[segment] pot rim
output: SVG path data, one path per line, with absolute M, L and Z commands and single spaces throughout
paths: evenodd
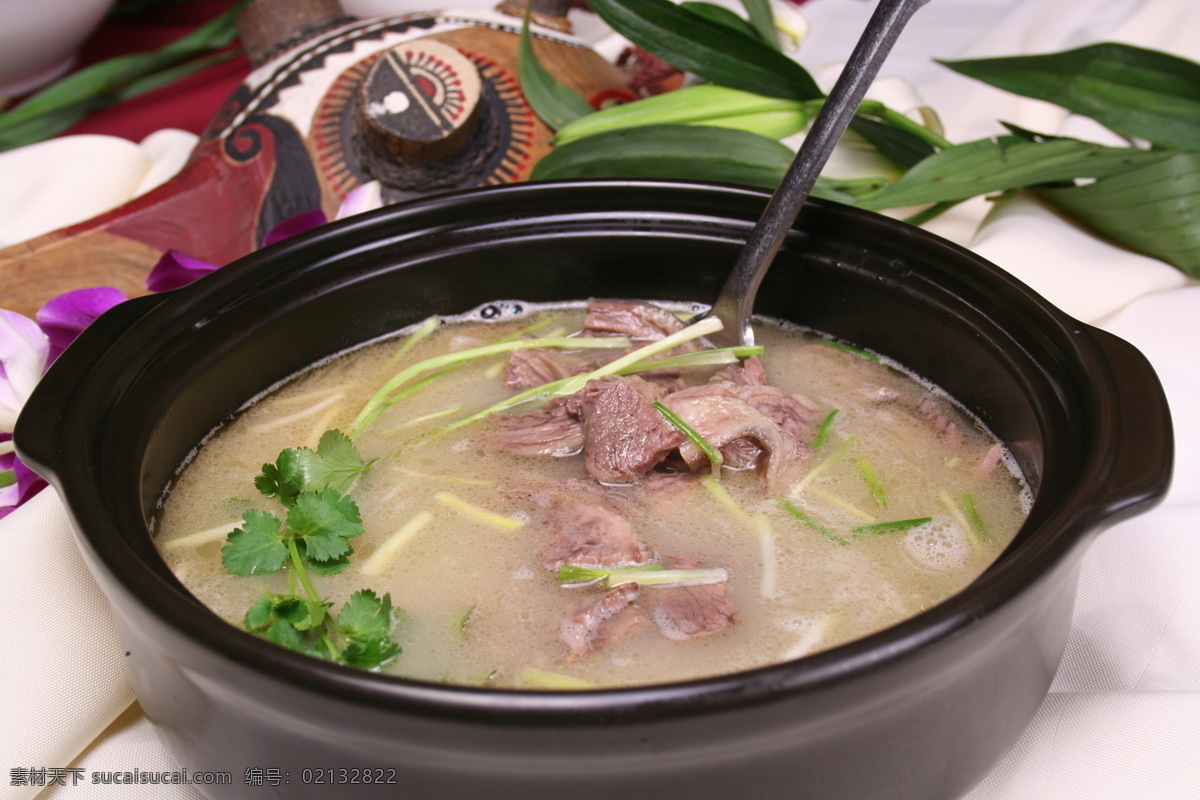
M 269 679 L 362 705 L 394 707 L 433 716 L 501 716 L 514 723 L 526 722 L 678 716 L 769 702 L 773 697 L 814 691 L 911 657 L 934 642 L 951 637 L 990 614 L 1055 569 L 1063 559 L 1081 554 L 1086 532 L 1143 510 L 1162 498 L 1170 477 L 1170 427 L 1166 419 L 1165 467 L 1117 495 L 1105 488 L 1115 469 L 1101 441 L 1067 496 L 1038 521 L 1038 535 L 1020 539 L 963 590 L 913 617 L 865 637 L 799 659 L 721 676 L 644 686 L 571 691 L 493 688 L 435 684 L 349 668 L 290 652 L 227 623 L 192 596 L 157 556 L 148 524 L 143 518 L 136 545 L 121 529 L 136 522 L 125 510 L 116 518 L 110 505 L 105 520 L 82 519 L 89 503 L 103 503 L 81 461 L 68 459 L 62 440 L 83 429 L 81 419 L 67 416 L 54 442 L 46 442 L 45 415 L 23 414 L 16 433 L 18 454 L 45 475 L 65 499 L 90 567 L 105 574 L 104 590 L 122 592 L 189 646 L 200 648 Z M 443 194 L 363 214 L 297 236 L 247 256 L 188 287 L 120 305 L 85 333 L 84 357 L 68 350 L 64 361 L 91 357 L 151 359 L 137 343 L 144 330 L 169 319 L 178 330 L 195 323 L 215 298 L 233 298 L 260 288 L 271 275 L 263 272 L 323 243 L 357 242 L 383 232 L 393 235 L 401 223 L 436 209 L 492 202 L 516 208 L 529 196 L 594 196 L 599 192 L 635 192 L 650 199 L 675 192 L 700 207 L 711 198 L 738 198 L 764 202 L 770 193 L 756 189 L 680 181 L 588 180 L 506 185 Z M 1079 360 L 1098 382 L 1113 383 L 1105 368 L 1110 344 L 1093 340 L 1099 332 L 1068 317 L 1009 274 L 967 250 L 895 219 L 814 199 L 809 205 L 886 229 L 897 237 L 932 239 L 989 281 L 1000 281 L 1021 294 L 1056 335 L 1073 342 Z M 47 394 L 65 389 L 52 378 L 38 388 Z M 127 375 L 140 366 L 123 363 L 119 369 Z

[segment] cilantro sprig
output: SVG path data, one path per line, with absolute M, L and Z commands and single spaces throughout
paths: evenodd
M 390 597 L 365 588 L 354 593 L 334 617 L 331 603 L 318 592 L 311 575 L 331 575 L 344 570 L 354 550 L 349 541 L 363 533 L 361 514 L 355 502 L 347 493 L 358 476 L 374 462 L 364 462 L 347 435 L 332 429 L 323 435 L 316 450 L 292 447 L 282 451 L 274 464 L 265 464 L 254 483 L 262 495 L 279 501 L 285 517 L 256 508 L 243 513 L 243 524 L 230 533 L 222 550 L 222 563 L 231 575 L 250 576 L 289 570 L 289 592 L 265 594 L 247 611 L 243 624 L 247 630 L 288 649 L 359 668 L 374 668 L 386 664 L 400 654 L 400 647 L 392 637 L 393 613 Z

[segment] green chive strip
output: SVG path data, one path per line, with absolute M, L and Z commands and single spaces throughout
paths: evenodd
M 628 368 L 685 343 L 721 330 L 723 326 L 717 317 L 708 317 L 662 339 L 650 343 L 592 371 L 534 387 L 451 423 L 432 433 L 439 434 L 452 431 L 499 412 L 530 402 L 540 402 L 556 397 L 568 396 L 582 390 L 590 380 L 621 373 Z M 595 339 L 576 339 L 573 341 L 603 341 L 613 337 L 599 337 Z
M 785 498 L 778 498 L 777 502 L 785 511 L 829 540 L 841 546 L 849 546 L 849 542 L 813 519 Z
M 441 321 L 439 317 L 435 315 L 423 321 L 405 340 L 401 346 L 389 359 L 389 364 L 394 363 L 408 353 L 419 343 L 440 327 Z
M 820 450 L 831 432 L 834 422 L 840 414 L 840 409 L 834 409 L 825 418 L 819 427 L 812 444 L 813 451 Z
M 849 449 L 857 443 L 857 437 L 851 436 L 844 441 L 836 450 L 810 470 L 793 488 L 791 493 L 793 497 L 799 495 L 810 483 L 844 456 Z
M 855 459 L 855 464 L 860 474 L 863 478 L 872 496 L 880 507 L 885 508 L 888 506 L 887 497 L 880 483 L 876 472 L 868 460 L 862 457 Z
M 567 565 L 559 566 L 558 580 L 560 584 L 579 586 L 602 581 L 610 589 L 626 583 L 636 583 L 640 586 L 653 586 L 668 587 L 713 584 L 728 581 L 728 572 L 723 568 L 666 569 L 660 564 L 646 564 L 614 569 L 597 569 Z
M 674 412 L 657 400 L 650 404 L 661 413 L 663 417 L 682 433 L 704 454 L 711 464 L 714 477 L 718 475 L 723 462 L 723 457 L 719 450 L 715 448 L 696 431 Z
M 657 359 L 649 359 L 621 370 L 619 374 L 628 375 L 657 370 L 702 366 L 725 365 L 735 363 L 745 358 L 763 355 L 763 346 L 740 346 L 736 347 L 711 349 Z
M 992 538 L 983 520 L 978 511 L 970 492 L 964 492 L 962 496 L 962 501 L 967 513 L 967 517 L 971 524 L 971 526 L 981 541 L 988 541 Z
M 944 491 L 938 491 L 938 500 L 954 520 L 975 555 L 980 557 L 984 555 L 981 541 L 974 531 L 971 524 L 966 517 L 963 512 L 950 496 Z
M 931 522 L 933 517 L 925 517 L 910 519 L 884 522 L 856 527 L 851 529 L 852 532 L 858 534 L 879 534 L 908 529 Z
M 577 585 L 588 585 L 604 581 L 608 581 L 614 572 L 627 573 L 637 573 L 655 571 L 663 571 L 664 567 L 656 562 L 648 564 L 636 565 L 615 570 L 592 568 L 566 564 L 560 566 L 557 575 L 557 579 L 560 584 Z
M 525 349 L 535 349 L 545 347 L 567 349 L 622 349 L 631 346 L 627 337 L 547 337 L 506 341 L 436 356 L 411 365 L 397 373 L 378 390 L 367 403 L 352 424 L 352 438 L 356 437 L 384 410 L 391 394 L 410 380 L 423 373 L 430 372 L 478 358 Z
M 844 343 L 829 339 L 820 339 L 820 343 L 858 356 L 874 362 L 880 362 L 880 357 L 873 353 Z

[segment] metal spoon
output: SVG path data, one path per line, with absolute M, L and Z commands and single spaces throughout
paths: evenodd
M 708 337 L 717 346 L 749 345 L 754 343 L 751 321 L 755 297 L 761 281 L 793 224 L 834 147 L 847 127 L 905 24 L 929 0 L 880 0 L 834 87 L 815 119 L 796 156 L 749 236 L 730 275 L 709 312 L 695 317 L 716 316 L 724 323 L 724 329 Z

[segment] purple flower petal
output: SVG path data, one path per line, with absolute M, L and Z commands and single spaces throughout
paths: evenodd
M 37 313 L 36 318 L 38 323 L 49 338 L 50 348 L 48 363 L 52 363 L 65 348 L 92 322 L 107 310 L 127 299 L 123 292 L 113 287 L 94 287 L 66 292 L 48 301 Z
M 185 286 L 218 269 L 220 265 L 212 264 L 179 251 L 168 249 L 155 265 L 147 277 L 146 286 L 152 292 L 162 292 Z
M 325 224 L 329 221 L 323 211 L 317 210 L 306 212 L 289 217 L 278 223 L 267 232 L 263 239 L 262 248 L 295 235 Z
M 377 180 L 373 180 L 357 187 L 349 192 L 343 200 L 335 217 L 337 221 L 353 215 L 383 207 L 382 194 L 382 184 Z
M 0 519 L 5 517 L 47 485 L 45 481 L 10 453 L 0 458 L 0 474 L 4 474 L 8 470 L 12 470 L 15 478 L 15 483 L 0 488 Z
M 17 413 L 40 378 L 45 368 L 51 344 L 46 335 L 33 320 L 15 312 L 0 309 L 0 431 L 11 431 L 15 423 Z

